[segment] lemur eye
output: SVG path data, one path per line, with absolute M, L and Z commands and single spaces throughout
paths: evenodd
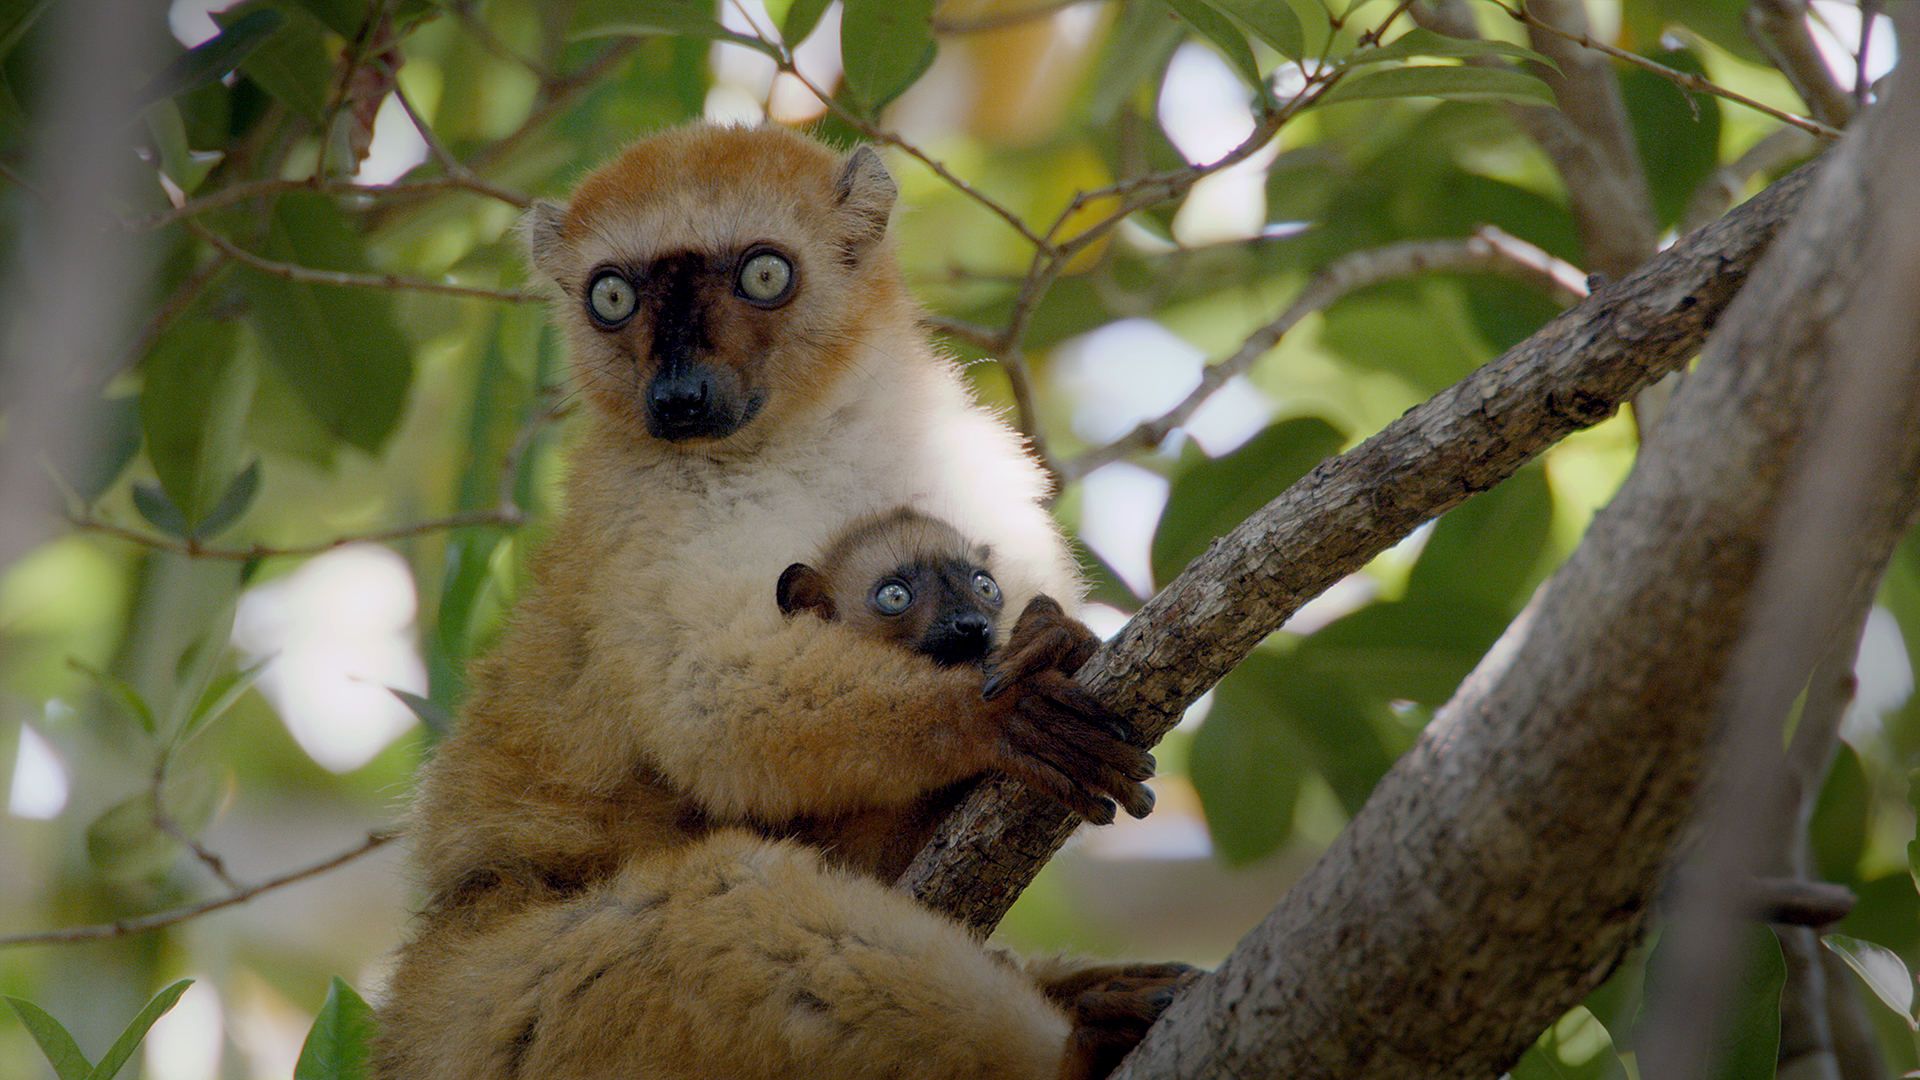
M 979 597 L 987 603 L 996 605 L 1000 603 L 1002 598 L 1001 591 L 995 579 L 989 574 L 982 570 L 975 570 L 972 580 L 974 590 Z
M 758 304 L 771 305 L 786 299 L 792 285 L 794 275 L 792 265 L 785 257 L 770 251 L 762 251 L 746 260 L 740 270 L 738 285 L 740 295 Z
M 896 615 L 906 610 L 914 602 L 911 590 L 905 584 L 895 581 L 889 581 L 878 586 L 872 596 L 872 602 L 877 611 L 887 615 Z
M 601 324 L 607 326 L 617 326 L 631 316 L 635 309 L 637 300 L 634 288 L 624 277 L 612 271 L 604 271 L 593 279 L 588 290 L 588 303 L 590 314 Z

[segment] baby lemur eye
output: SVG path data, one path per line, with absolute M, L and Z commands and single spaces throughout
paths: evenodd
M 636 306 L 637 300 L 634 288 L 624 277 L 612 271 L 603 271 L 591 281 L 587 294 L 590 314 L 601 324 L 607 326 L 617 326 L 631 316 Z
M 897 581 L 889 581 L 878 586 L 872 596 L 872 604 L 881 614 L 896 615 L 906 610 L 913 603 L 913 594 L 907 586 Z
M 779 253 L 763 251 L 753 255 L 742 264 L 738 280 L 739 295 L 758 304 L 771 305 L 785 300 L 791 289 L 794 277 L 792 263 Z
M 972 581 L 973 588 L 977 595 L 990 604 L 999 604 L 1002 598 L 1000 589 L 993 577 L 985 571 L 975 571 Z

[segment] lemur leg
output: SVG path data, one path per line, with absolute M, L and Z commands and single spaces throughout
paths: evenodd
M 1026 972 L 984 949 L 961 928 L 868 878 L 826 867 L 806 848 L 728 829 L 682 849 L 635 862 L 609 881 L 579 893 L 433 933 L 404 957 L 392 998 L 407 1008 L 387 1015 L 390 1045 L 414 1060 L 382 1059 L 380 1076 L 417 1080 L 712 1078 L 716 1080 L 793 1077 L 1051 1080 L 1060 1074 L 1074 1023 Z

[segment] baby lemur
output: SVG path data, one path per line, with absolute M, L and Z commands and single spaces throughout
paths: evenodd
M 972 401 L 953 366 L 926 342 L 886 236 L 897 188 L 871 149 L 840 155 L 786 129 L 689 126 L 646 138 L 582 181 L 568 205 L 535 204 L 523 226 L 533 264 L 549 281 L 585 408 L 570 453 L 564 514 L 540 549 L 498 646 L 477 662 L 461 723 L 424 769 L 409 831 L 425 904 L 385 995 L 373 1074 L 386 1080 L 433 1078 L 1083 1077 L 1100 1075 L 1163 1006 L 1184 970 L 1025 963 L 984 948 L 963 929 L 884 886 L 874 870 L 834 864 L 829 823 L 906 807 L 988 770 L 1006 770 L 1096 821 L 1112 818 L 1112 799 L 1142 814 L 1151 759 L 1127 739 L 1131 728 L 1073 681 L 1078 639 L 1052 597 L 1078 597 L 1076 568 L 1042 503 L 1044 477 L 1006 426 Z M 942 517 L 991 550 L 1002 601 L 992 632 L 1008 643 L 995 666 L 935 660 L 836 619 L 785 616 L 770 588 L 796 553 L 822 551 L 857 522 L 902 506 Z
M 1000 587 L 987 566 L 991 553 L 983 546 L 971 545 L 949 524 L 904 507 L 856 524 L 826 549 L 817 566 L 797 562 L 785 568 L 776 586 L 776 603 L 786 615 L 809 610 L 825 620 L 843 620 L 852 629 L 925 655 L 938 664 L 984 663 L 993 645 L 993 626 L 1004 605 Z
M 995 645 L 994 624 L 1005 604 L 990 567 L 991 550 L 969 542 L 951 525 L 904 506 L 855 524 L 824 551 L 815 564 L 793 563 L 783 572 L 776 586 L 776 602 L 787 615 L 807 612 L 928 657 L 933 663 L 985 665 Z M 840 817 L 798 819 L 782 832 L 823 850 L 832 862 L 870 873 L 889 883 L 897 878 L 970 786 L 965 781 L 930 792 L 903 806 L 868 809 Z M 1097 637 L 1043 596 L 1031 602 L 984 690 L 992 698 L 1000 685 L 1024 677 L 1060 680 L 1057 697 L 1086 693 L 1067 680 L 1099 646 Z M 1103 708 L 1090 697 L 1083 707 L 1094 715 Z

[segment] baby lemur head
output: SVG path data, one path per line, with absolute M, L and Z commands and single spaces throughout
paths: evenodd
M 898 188 L 872 149 L 861 147 L 844 156 L 785 128 L 691 125 L 645 138 L 580 182 L 569 204 L 535 203 L 522 224 L 532 261 L 561 289 L 556 321 L 569 336 L 577 376 L 590 401 L 635 432 L 673 443 L 723 441 L 752 425 L 771 426 L 787 411 L 823 393 L 839 372 L 859 363 L 865 331 L 877 321 L 913 316 L 884 234 Z
M 970 543 L 948 524 L 904 507 L 856 525 L 829 547 L 817 566 L 794 562 L 780 576 L 775 595 L 783 612 L 790 616 L 807 609 L 824 619 L 842 621 L 855 630 L 927 655 L 941 665 L 984 662 L 993 647 L 993 626 L 1003 604 L 999 586 L 986 568 L 988 548 Z

